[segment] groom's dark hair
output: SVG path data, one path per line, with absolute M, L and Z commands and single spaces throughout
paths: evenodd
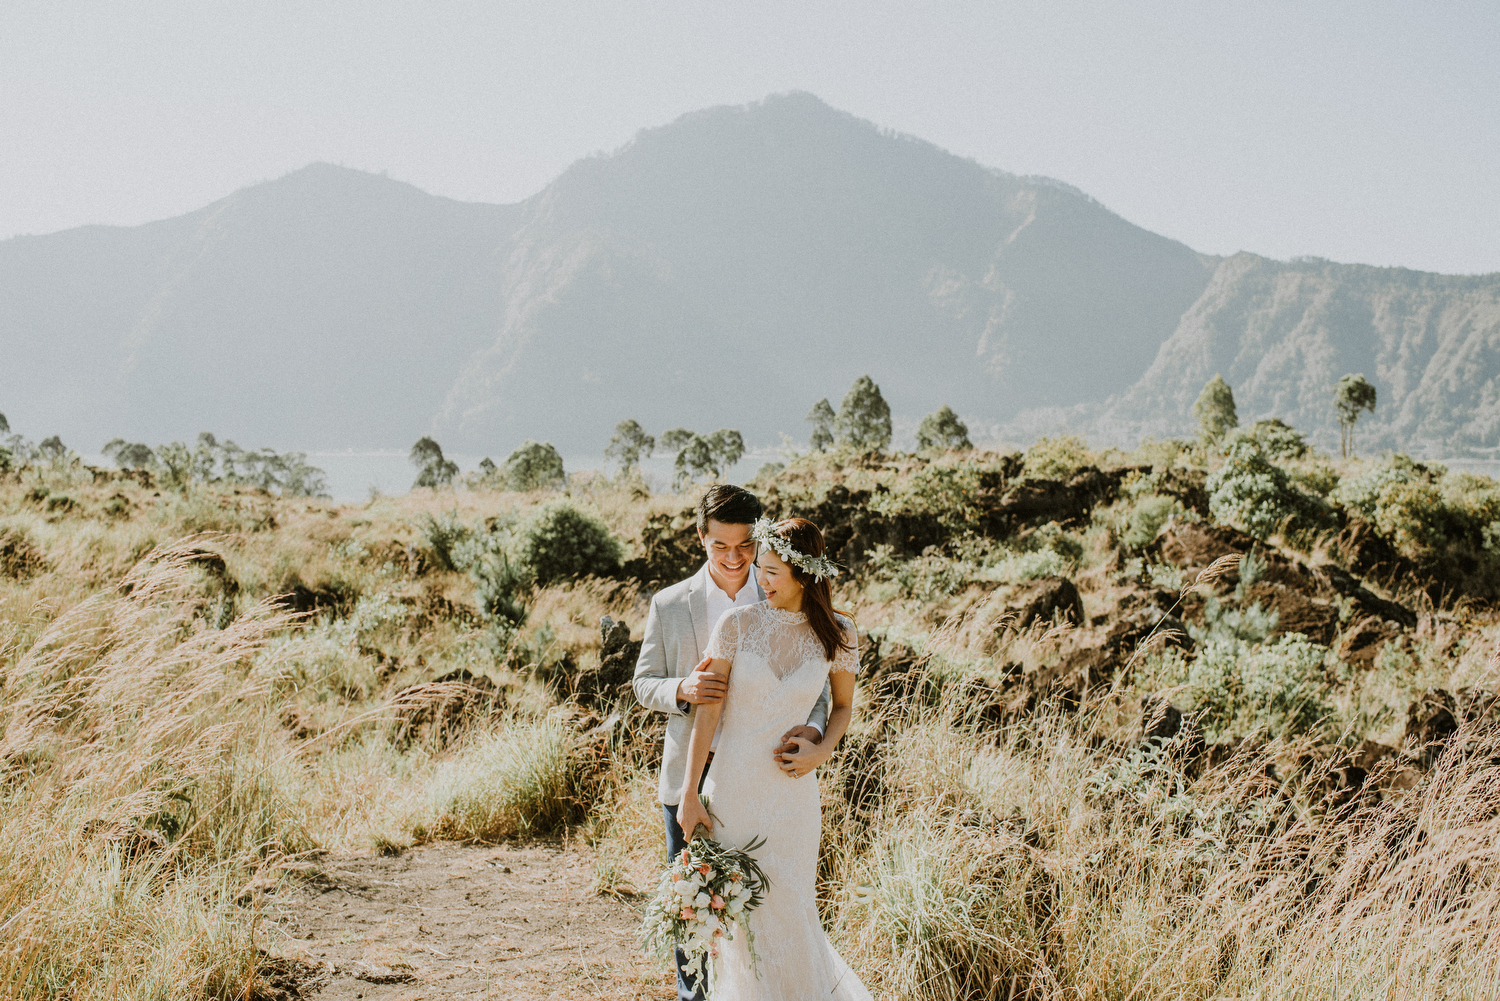
M 716 484 L 705 492 L 697 507 L 697 528 L 700 533 L 706 532 L 710 519 L 725 524 L 752 524 L 763 515 L 763 506 L 754 494 L 741 487 L 729 484 Z

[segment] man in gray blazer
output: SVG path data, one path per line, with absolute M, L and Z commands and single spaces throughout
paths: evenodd
M 657 795 L 663 806 L 669 859 L 679 853 L 688 841 L 675 817 L 687 762 L 688 743 L 697 705 L 721 702 L 727 690 L 727 680 L 708 672 L 709 661 L 702 655 L 719 616 L 733 606 L 752 604 L 765 598 L 754 573 L 755 544 L 750 538 L 751 525 L 762 515 L 762 505 L 752 493 L 734 485 L 720 484 L 709 488 L 698 505 L 697 529 L 707 557 L 704 566 L 691 577 L 659 591 L 652 599 L 633 681 L 634 694 L 644 707 L 669 714 Z M 784 742 L 797 735 L 819 743 L 826 722 L 828 695 L 827 686 L 804 726 L 795 728 L 782 738 Z M 676 954 L 679 1001 L 701 999 L 681 970 L 685 959 L 680 948 Z M 767 752 L 780 753 L 782 746 Z

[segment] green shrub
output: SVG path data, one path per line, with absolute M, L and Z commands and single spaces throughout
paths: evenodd
M 1271 737 L 1292 737 L 1309 732 L 1333 711 L 1327 701 L 1323 663 L 1328 650 L 1299 634 L 1288 634 L 1257 648 L 1236 638 L 1215 638 L 1201 644 L 1187 671 L 1186 682 L 1191 686 L 1200 721 L 1211 740 L 1263 730 Z
M 1450 473 L 1441 465 L 1416 463 L 1407 456 L 1396 454 L 1343 482 L 1330 497 L 1370 522 L 1379 533 L 1404 550 L 1422 556 L 1451 545 L 1474 550 L 1487 548 L 1497 533 L 1489 528 L 1500 519 L 1500 487 L 1491 478 L 1463 473 Z
M 524 596 L 532 581 L 532 573 L 522 560 L 512 552 L 514 541 L 509 532 L 501 529 L 474 535 L 460 550 L 459 558 L 475 584 L 475 602 L 480 615 L 503 633 L 513 631 L 525 623 L 527 615 Z
M 1092 457 L 1083 438 L 1073 435 L 1066 435 L 1053 438 L 1043 437 L 1024 453 L 1023 474 L 1026 478 L 1064 480 L 1070 478 L 1078 469 L 1092 461 Z
M 955 464 L 936 463 L 925 466 L 910 475 L 902 477 L 891 484 L 891 490 L 876 492 L 869 502 L 871 510 L 888 517 L 910 516 L 917 517 L 935 517 L 944 528 L 953 534 L 968 534 L 979 517 L 978 496 L 982 467 L 975 463 L 960 462 Z
M 545 586 L 557 581 L 586 575 L 611 576 L 619 571 L 624 549 L 603 523 L 566 503 L 553 503 L 537 509 L 520 529 L 519 554 L 534 575 L 538 584 Z
M 1436 486 L 1427 482 L 1390 482 L 1381 491 L 1374 510 L 1374 524 L 1377 531 L 1404 550 L 1417 551 L 1439 547 L 1448 540 L 1446 511 L 1442 494 Z
M 1277 418 L 1270 418 L 1258 421 L 1249 429 L 1238 436 L 1241 440 L 1248 440 L 1256 445 L 1271 458 L 1283 460 L 1298 459 L 1305 457 L 1309 449 L 1304 435 Z
M 1130 513 L 1125 530 L 1121 538 L 1125 545 L 1132 549 L 1141 549 L 1151 542 L 1168 519 L 1174 516 L 1184 517 L 1187 511 L 1177 498 L 1148 494 L 1138 499 Z
M 427 550 L 431 553 L 433 561 L 440 569 L 449 571 L 465 569 L 455 557 L 456 550 L 470 537 L 472 530 L 460 521 L 456 510 L 445 514 L 439 519 L 428 513 L 420 529 Z
M 1277 531 L 1299 531 L 1325 527 L 1331 524 L 1330 512 L 1320 499 L 1301 490 L 1293 483 L 1285 470 L 1271 462 L 1264 452 L 1252 442 L 1242 439 L 1230 447 L 1223 465 L 1207 481 L 1210 512 L 1215 521 L 1237 526 L 1251 535 L 1264 540 Z
M 1402 454 L 1392 454 L 1383 461 L 1371 466 L 1355 476 L 1346 478 L 1330 495 L 1330 499 L 1347 509 L 1358 513 L 1373 525 L 1377 520 L 1377 510 L 1382 492 L 1390 485 L 1417 482 L 1433 482 L 1435 472 L 1446 472 L 1440 467 L 1432 468 L 1414 461 Z

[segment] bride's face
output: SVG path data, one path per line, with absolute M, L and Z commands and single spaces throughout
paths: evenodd
M 791 611 L 801 611 L 803 587 L 793 576 L 791 567 L 768 547 L 761 550 L 756 560 L 758 579 L 770 606 Z

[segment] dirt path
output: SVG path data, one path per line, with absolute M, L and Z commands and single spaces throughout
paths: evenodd
M 593 857 L 585 848 L 550 842 L 516 846 L 480 847 L 440 844 L 414 849 L 396 857 L 364 856 L 325 860 L 325 874 L 297 891 L 267 904 L 260 942 L 267 953 L 312 964 L 317 973 L 298 963 L 298 994 L 317 1001 L 351 999 L 587 999 L 594 1001 L 675 998 L 662 965 L 640 953 L 635 942 L 640 919 L 633 905 L 592 894 Z

